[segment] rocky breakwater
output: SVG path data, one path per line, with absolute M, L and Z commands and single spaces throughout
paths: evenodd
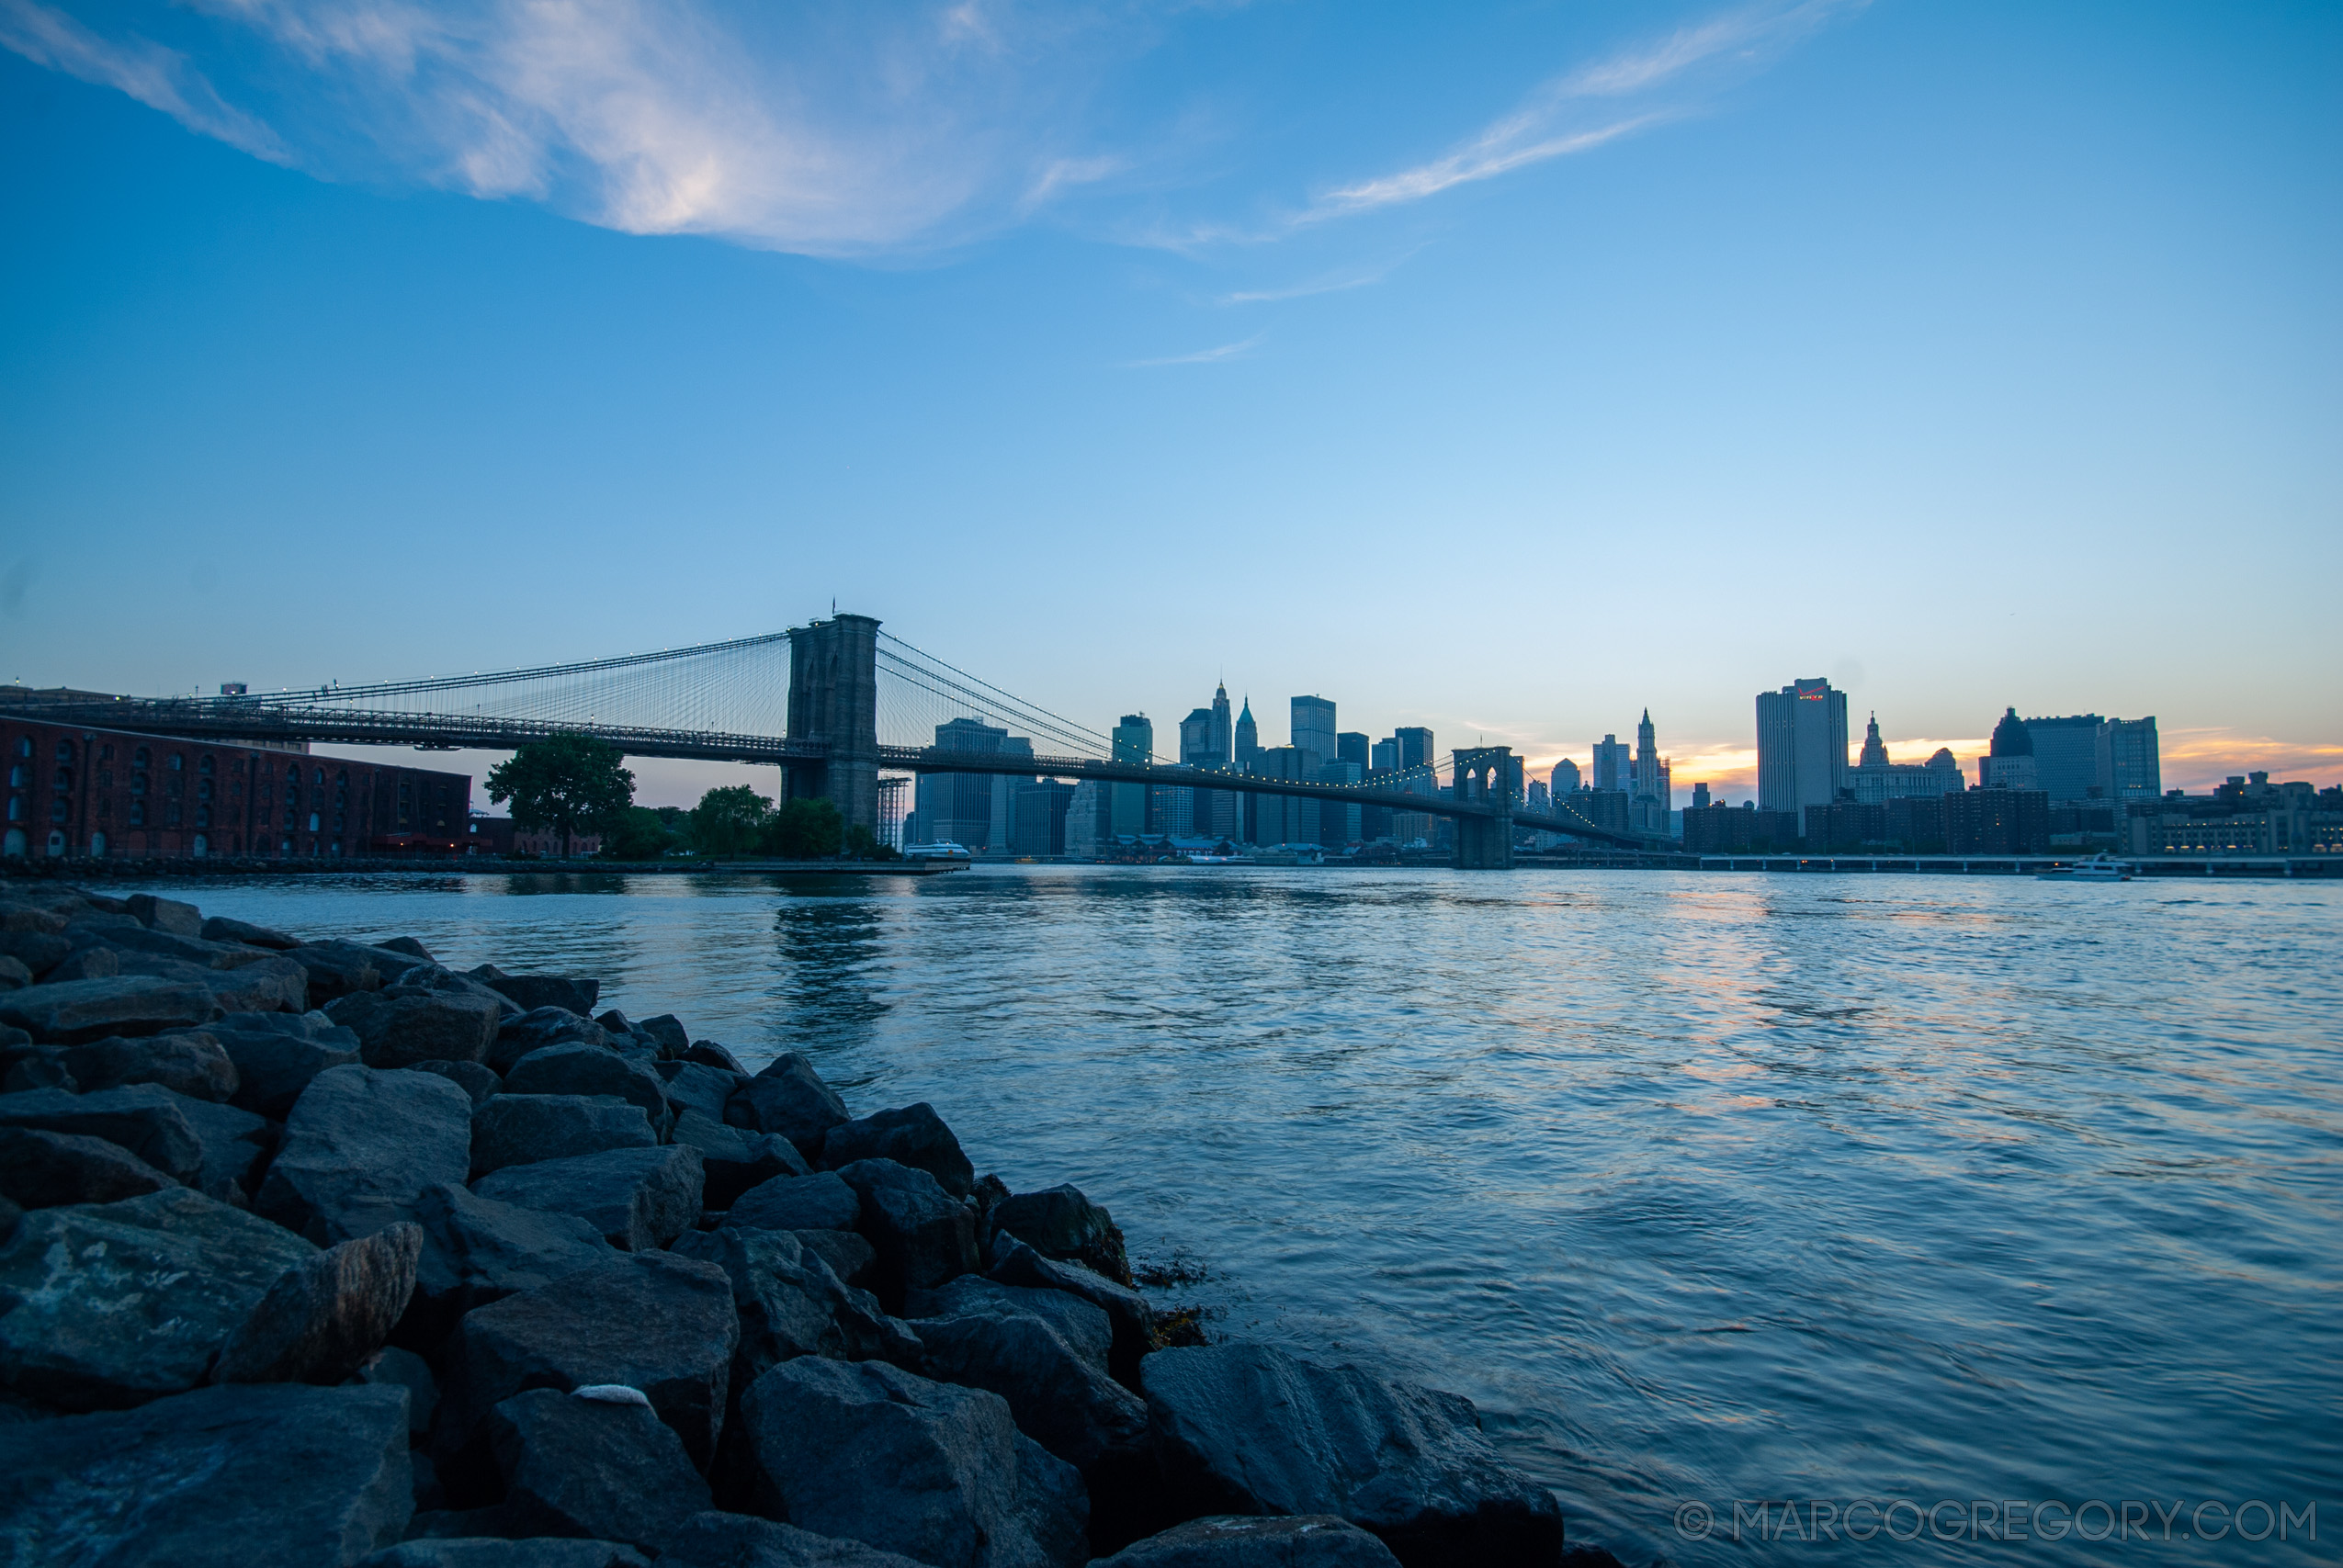
M 977 1170 L 947 1124 L 925 1103 L 855 1114 L 802 1057 L 788 1054 L 756 1074 L 674 1019 L 598 1014 L 595 979 L 448 968 L 413 940 L 307 942 L 170 901 L 44 888 L 0 901 L 0 1560 L 110 1564 L 587 1568 L 649 1562 L 708 1568 L 1059 1568 L 1102 1558 L 1124 1568 L 1558 1563 L 1570 1557 L 1555 1498 L 1498 1459 L 1468 1403 L 1376 1371 L 1172 1332 L 1133 1285 L 1111 1216 L 1070 1186 L 1019 1194 Z

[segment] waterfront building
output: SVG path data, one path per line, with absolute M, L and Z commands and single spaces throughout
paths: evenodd
M 2138 720 L 2108 719 L 2102 725 L 2096 739 L 2096 773 L 2104 798 L 2115 802 L 2152 800 L 2161 796 L 2159 751 L 2156 721 L 2153 716 Z
M 2102 796 L 2098 767 L 2099 734 L 2105 722 L 2098 714 L 2027 718 L 2021 722 L 2032 742 L 2038 784 L 2054 804 L 2080 802 Z
M 1996 725 L 1990 739 L 1988 754 L 1979 761 L 1979 787 L 2031 791 L 2041 789 L 2041 779 L 2031 732 L 2011 706 Z
M 1847 785 L 1848 722 L 1845 694 L 1833 690 L 1826 679 L 1799 679 L 1775 692 L 1760 693 L 1756 699 L 1760 809 L 1802 813 L 1805 807 L 1834 803 Z
M 1315 811 L 1317 835 L 1312 840 L 1336 852 L 1349 845 L 1363 842 L 1363 808 L 1356 804 L 1340 805 L 1330 802 L 1304 802 Z M 1337 784 L 1356 784 L 1364 780 L 1364 769 L 1358 762 L 1339 759 L 1321 764 L 1318 776 L 1321 782 Z
M 1318 802 L 1279 795 L 1253 795 L 1247 797 L 1251 804 L 1253 823 L 1251 841 L 1262 847 L 1318 841 Z M 1246 771 L 1257 777 L 1297 781 L 1313 778 L 1319 767 L 1315 757 L 1291 745 L 1262 750 Z
M 1582 774 L 1575 761 L 1566 758 L 1556 763 L 1549 775 L 1549 785 L 1552 795 L 1560 796 L 1575 793 L 1582 786 Z
M 1090 779 L 1075 784 L 1062 819 L 1062 854 L 1070 859 L 1081 861 L 1098 860 L 1115 841 L 1111 829 L 1112 784 Z
M 1685 852 L 1702 854 L 1792 852 L 1799 848 L 1799 814 L 1761 810 L 1748 803 L 1737 809 L 1717 801 L 1706 807 L 1691 808 L 1682 813 L 1682 840 Z
M 1632 784 L 1632 758 L 1628 748 L 1616 740 L 1615 734 L 1607 734 L 1594 745 L 1591 789 L 1602 792 L 1629 792 Z
M 1630 784 L 1630 821 L 1633 831 L 1665 837 L 1670 831 L 1672 805 L 1671 766 L 1670 760 L 1659 756 L 1656 749 L 1655 728 L 1647 707 L 1639 722 Z
M 915 806 L 905 830 L 912 842 L 955 842 L 968 850 L 972 856 L 1004 856 L 1011 852 L 1014 792 L 1018 785 L 1035 781 L 1008 774 L 937 773 L 920 774 L 915 788 Z M 959 717 L 934 728 L 935 749 L 977 754 L 1032 756 L 1031 740 L 974 718 Z
M 2191 795 L 2177 790 L 2156 800 L 2122 804 L 2125 850 L 2138 855 L 2171 854 L 2343 855 L 2343 785 L 2320 790 L 2305 781 L 2270 784 L 2267 772 L 2255 772 L 2231 778 L 2208 795 Z
M 2046 853 L 2049 847 L 2049 806 L 2047 794 L 2039 790 L 1998 785 L 1978 787 L 1941 797 L 1946 853 L 1956 855 L 2016 855 Z
M 1436 795 L 1442 793 L 1437 778 L 1437 755 L 1433 730 L 1425 727 L 1397 727 L 1391 739 L 1397 770 L 1403 775 L 1395 782 L 1397 787 L 1409 794 Z M 1395 842 L 1405 845 L 1421 840 L 1432 842 L 1445 820 L 1429 813 L 1393 811 L 1389 835 Z
M 323 858 L 380 854 L 460 854 L 472 849 L 470 775 L 315 756 L 304 750 L 221 744 L 11 719 L 0 720 L 0 753 L 7 779 L 0 853 L 8 858 L 187 859 L 218 857 Z
M 1948 749 L 1940 748 L 1925 764 L 1896 764 L 1888 758 L 1873 713 L 1867 725 L 1866 736 L 1856 767 L 1849 771 L 1848 779 L 1854 803 L 1878 807 L 1892 799 L 1939 795 L 1961 791 L 1966 786 L 1956 760 Z
M 492 857 L 539 859 L 588 857 L 599 852 L 602 841 L 599 834 L 570 834 L 566 840 L 549 829 L 524 829 L 511 819 L 472 813 L 468 823 L 463 844 L 464 854 Z
M 1111 785 L 1110 835 L 1133 837 L 1154 830 L 1151 809 L 1153 790 L 1149 784 L 1135 783 L 1115 783 Z M 1125 715 L 1112 733 L 1113 757 L 1117 761 L 1145 764 L 1153 761 L 1152 723 L 1142 714 Z
M 1013 825 L 1010 852 L 1020 858 L 1048 858 L 1065 854 L 1066 819 L 1079 784 L 1046 778 L 1036 783 L 1017 784 L 1013 796 Z

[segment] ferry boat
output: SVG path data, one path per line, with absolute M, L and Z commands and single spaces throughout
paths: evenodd
M 969 851 L 958 843 L 947 840 L 905 845 L 901 852 L 904 860 L 927 863 L 969 863 L 972 858 Z
M 2050 867 L 2035 874 L 2039 879 L 2063 881 L 2127 881 L 2132 879 L 2135 867 L 2130 863 L 2116 860 L 2102 852 L 2076 863 Z

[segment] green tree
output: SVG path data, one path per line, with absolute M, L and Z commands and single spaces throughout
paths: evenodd
M 509 760 L 492 769 L 486 780 L 492 802 L 510 802 L 512 818 L 520 828 L 554 832 L 562 853 L 567 853 L 573 837 L 584 833 L 615 834 L 624 829 L 633 795 L 634 775 L 622 766 L 623 753 L 591 736 L 564 732 L 519 747 Z
M 843 858 L 858 861 L 889 861 L 901 859 L 900 850 L 880 842 L 869 828 L 858 824 L 848 828 L 844 833 L 843 852 Z
M 798 798 L 786 802 L 775 815 L 763 834 L 766 852 L 784 859 L 802 860 L 835 856 L 840 851 L 843 830 L 843 819 L 835 805 L 829 800 Z
M 628 808 L 624 825 L 615 836 L 606 836 L 602 852 L 604 858 L 628 861 L 654 860 L 664 856 L 673 846 L 673 837 L 660 811 L 634 806 Z
M 714 859 L 747 855 L 756 851 L 772 818 L 772 802 L 745 784 L 708 790 L 690 815 L 690 835 L 696 852 Z

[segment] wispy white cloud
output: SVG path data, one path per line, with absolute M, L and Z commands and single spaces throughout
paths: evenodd
M 1423 247 L 1417 246 L 1392 261 L 1377 267 L 1329 274 L 1299 283 L 1277 288 L 1230 291 L 1216 298 L 1215 303 L 1224 306 L 1282 301 L 1354 289 L 1378 284 Z
M 0 0 L 0 45 L 40 65 L 120 92 L 175 118 L 191 130 L 276 164 L 289 163 L 290 157 L 281 140 L 266 124 L 225 103 L 208 79 L 180 53 L 141 39 L 117 42 L 103 38 L 63 12 L 30 0 Z
M 1243 355 L 1261 344 L 1267 334 L 1263 333 L 1244 340 L 1189 354 L 1127 362 L 1126 368 L 1140 368 L 1221 362 Z

